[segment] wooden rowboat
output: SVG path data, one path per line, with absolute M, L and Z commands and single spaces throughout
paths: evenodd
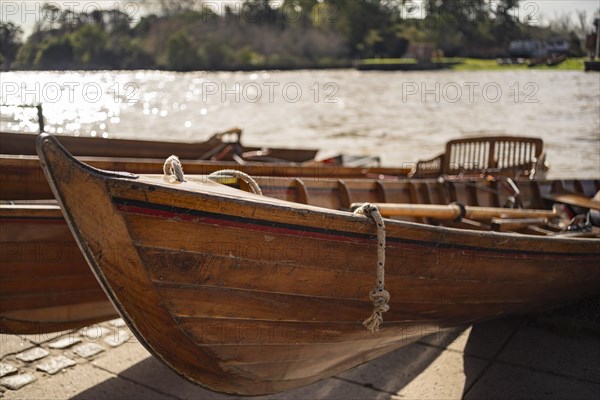
M 379 246 L 378 228 L 363 216 L 248 193 L 204 179 L 182 182 L 172 179 L 102 172 L 76 161 L 52 136 L 40 135 L 37 153 L 70 227 L 91 268 L 131 330 L 153 355 L 188 379 L 216 391 L 252 395 L 277 392 L 308 384 L 365 362 L 440 329 L 507 314 L 541 310 L 597 293 L 600 286 L 600 240 L 566 235 L 534 235 L 477 231 L 386 219 L 386 246 Z M 379 247 L 384 247 L 387 259 L 385 288 L 392 294 L 382 327 L 377 333 L 367 331 L 361 322 L 375 310 L 368 294 L 373 286 Z
M 79 251 L 59 208 L 56 204 L 23 201 L 16 204 L 4 204 L 0 205 L 0 292 L 0 333 L 39 334 L 86 326 L 93 322 L 113 318 L 116 312 L 103 292 Z M 399 202 L 411 204 L 449 203 L 460 200 L 468 205 L 494 207 L 505 203 L 510 193 L 499 189 L 500 182 L 440 182 L 436 180 L 421 180 L 401 181 L 397 180 L 310 178 L 302 179 L 267 176 L 255 178 L 266 196 L 328 208 L 349 210 L 353 202 Z M 542 207 L 549 202 L 541 197 L 542 192 L 554 203 L 557 196 L 564 200 L 566 188 L 571 190 L 566 200 L 570 203 L 575 199 L 587 198 L 600 188 L 600 181 L 552 181 L 518 182 L 524 197 L 523 202 L 530 207 Z M 519 219 L 496 224 L 499 231 L 508 229 L 540 234 L 554 232 L 554 228 L 544 231 L 542 222 Z M 458 223 L 451 221 L 438 221 L 446 226 L 461 226 L 476 229 L 488 230 L 493 227 L 474 221 Z M 404 215 L 403 219 L 414 222 L 429 222 L 430 218 Z M 241 180 L 233 185 L 247 191 L 251 189 Z M 576 203 L 583 208 L 590 205 Z
M 240 140 L 242 131 L 238 128 L 234 128 L 227 131 L 215 134 L 207 140 L 202 142 L 176 142 L 124 139 L 108 139 L 100 137 L 81 137 L 56 135 L 63 145 L 75 156 L 112 157 L 165 158 L 172 154 L 178 154 L 181 158 L 188 159 L 227 161 L 235 159 L 253 161 L 289 161 L 299 163 L 314 160 L 318 150 L 312 149 L 295 149 L 248 147 L 241 144 Z M 35 155 L 35 141 L 36 135 L 19 133 L 0 132 L 0 153 L 16 155 Z

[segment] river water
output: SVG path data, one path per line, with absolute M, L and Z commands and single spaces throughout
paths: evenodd
M 445 142 L 454 138 L 487 135 L 518 135 L 539 137 L 544 140 L 553 178 L 600 178 L 600 75 L 575 71 L 537 71 L 533 70 L 480 72 L 362 72 L 351 70 L 321 70 L 317 71 L 215 73 L 211 72 L 178 73 L 157 71 L 41 72 L 6 72 L 0 79 L 1 112 L 0 130 L 37 132 L 35 109 L 11 107 L 5 105 L 43 103 L 47 131 L 72 135 L 171 140 L 204 140 L 214 132 L 237 126 L 244 130 L 242 141 L 248 145 L 320 148 L 322 157 L 339 152 L 381 156 L 384 165 L 400 165 L 432 157 L 443 151 Z

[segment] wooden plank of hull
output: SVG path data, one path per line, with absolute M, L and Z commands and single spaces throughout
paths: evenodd
M 78 298 L 77 304 L 69 304 L 43 308 L 37 307 L 33 309 L 21 310 L 2 312 L 0 319 L 0 332 L 11 334 L 41 334 L 79 328 L 110 319 L 115 318 L 117 315 L 113 306 L 106 298 L 105 293 L 100 290 L 95 292 L 93 297 L 104 297 L 102 301 L 93 302 L 95 301 L 86 302 L 82 298 Z M 68 293 L 71 297 L 80 295 L 77 293 Z
M 477 232 L 391 221 L 387 222 L 388 256 L 391 280 L 386 287 L 392 294 L 391 309 L 380 333 L 368 334 L 360 324 L 372 308 L 365 293 L 352 292 L 349 281 L 339 285 L 344 297 L 323 285 L 312 288 L 321 296 L 296 293 L 288 283 L 276 284 L 287 279 L 301 283 L 300 274 L 287 276 L 285 270 L 293 260 L 315 285 L 321 275 L 331 278 L 336 269 L 343 271 L 349 266 L 350 276 L 371 272 L 374 280 L 375 228 L 364 217 L 252 195 L 211 182 L 168 183 L 160 177 L 120 178 L 101 173 L 78 163 L 63 151 L 54 139 L 40 136 L 39 153 L 47 174 L 68 221 L 92 268 L 136 336 L 156 356 L 186 378 L 215 390 L 241 394 L 262 394 L 290 389 L 332 375 L 402 345 L 406 339 L 397 330 L 420 323 L 436 326 L 453 325 L 497 316 L 505 313 L 538 310 L 593 293 L 600 283 L 600 241 L 591 239 L 568 239 L 553 237 L 530 237 L 504 233 Z M 317 242 L 334 257 L 284 259 L 281 266 L 276 259 L 265 261 L 265 275 L 259 287 L 251 273 L 245 281 L 233 279 L 235 288 L 224 279 L 220 285 L 192 285 L 190 281 L 164 280 L 168 266 L 162 267 L 156 252 L 164 252 L 164 258 L 177 251 L 183 270 L 197 264 L 208 269 L 214 253 L 218 264 L 228 257 L 225 268 L 239 267 L 238 274 L 245 274 L 253 265 L 246 267 L 224 246 L 211 251 L 203 244 L 224 243 L 273 243 L 283 248 L 293 240 L 301 247 L 314 247 Z M 293 344 L 272 347 L 272 352 L 282 351 L 279 361 L 274 362 L 271 356 L 262 360 L 256 348 L 227 337 L 217 345 L 197 330 L 207 321 L 255 320 L 261 323 L 336 324 L 337 330 L 326 341 L 336 343 L 331 354 L 317 350 L 321 343 L 301 343 L 303 358 L 294 358 Z M 461 281 L 489 282 L 499 276 L 521 288 L 498 295 L 499 303 L 463 296 L 462 301 L 444 301 L 448 286 Z M 419 301 L 419 293 L 402 286 L 412 277 L 424 276 L 440 282 L 429 290 L 429 302 Z M 457 257 L 456 269 L 448 271 L 447 262 L 428 263 L 425 254 L 437 248 L 446 249 Z M 354 353 L 346 351 L 346 343 L 356 342 L 359 336 L 366 350 Z M 534 287 L 536 282 L 549 290 L 530 295 L 522 287 Z M 258 253 L 249 253 L 243 259 L 260 260 Z M 236 353 L 240 355 L 237 361 L 227 357 Z M 465 283 L 465 288 L 475 287 L 476 283 Z M 549 270 L 551 279 L 541 278 Z M 356 282 L 361 289 L 368 283 Z M 382 348 L 369 352 L 369 346 Z M 520 278 L 508 279 L 514 273 Z
M 221 162 L 185 160 L 185 171 L 189 174 L 206 174 L 223 169 L 238 169 L 253 176 L 274 177 L 305 177 L 318 179 L 329 178 L 355 178 L 376 175 L 392 177 L 405 177 L 411 170 L 406 168 L 388 168 L 382 167 L 362 168 L 335 166 L 280 164 L 249 163 L 242 165 L 232 162 Z M 0 200 L 31 200 L 52 198 L 53 194 L 41 169 L 38 158 L 33 156 L 14 156 L 0 155 Z M 99 169 L 117 171 L 126 171 L 139 174 L 157 174 L 162 173 L 163 159 L 119 159 L 83 157 L 82 161 Z M 269 178 L 263 178 L 261 183 L 268 184 Z
M 0 333 L 36 334 L 83 327 L 90 324 L 114 318 L 118 315 L 93 275 L 76 244 L 59 208 L 55 206 L 22 208 L 17 206 L 1 205 L 0 210 Z
M 139 249 L 142 259 L 147 267 L 152 278 L 156 283 L 165 287 L 197 288 L 199 290 L 215 288 L 245 289 L 258 293 L 291 293 L 304 296 L 353 300 L 368 300 L 367 294 L 371 288 L 372 272 L 331 268 L 330 266 L 318 267 L 296 263 L 286 263 L 241 257 L 220 256 L 213 254 L 207 257 L 198 253 L 192 254 L 172 251 Z M 401 288 L 403 299 L 411 299 L 413 303 L 436 304 L 460 304 L 501 303 L 513 301 L 527 301 L 531 299 L 543 299 L 550 293 L 560 290 L 565 284 L 565 277 L 559 268 L 542 272 L 543 278 L 532 282 L 534 275 L 530 275 L 528 280 L 523 276 L 519 279 L 511 278 L 504 261 L 504 277 L 497 274 L 498 279 L 491 279 L 489 275 L 482 279 L 462 279 L 458 276 L 449 276 L 445 279 L 437 277 L 435 279 L 404 274 L 402 270 L 390 265 L 386 275 L 386 281 L 389 286 Z M 567 282 L 584 286 L 590 276 L 584 268 L 567 278 Z M 430 264 L 429 259 L 421 259 L 414 262 Z M 445 293 L 443 299 L 438 296 L 439 292 Z

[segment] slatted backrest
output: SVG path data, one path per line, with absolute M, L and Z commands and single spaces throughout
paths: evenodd
M 422 179 L 435 178 L 441 176 L 443 172 L 443 169 L 445 156 L 446 155 L 442 154 L 430 160 L 422 160 L 417 162 L 415 166 L 414 170 L 410 175 L 411 178 L 418 179 Z
M 515 137 L 484 137 L 482 138 L 469 138 L 449 141 L 446 146 L 443 170 L 444 175 L 467 175 L 472 174 L 474 178 L 482 173 L 499 173 L 506 176 L 529 176 L 543 157 L 543 140 L 535 138 Z

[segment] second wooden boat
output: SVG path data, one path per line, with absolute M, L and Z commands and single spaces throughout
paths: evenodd
M 385 247 L 381 229 L 364 216 L 251 194 L 204 179 L 180 182 L 172 178 L 136 176 L 98 171 L 75 160 L 51 137 L 43 135 L 38 140 L 38 152 L 48 178 L 76 240 L 96 276 L 135 335 L 152 354 L 185 378 L 217 391 L 250 395 L 283 391 L 328 377 L 391 351 L 436 330 L 513 313 L 542 310 L 597 293 L 600 286 L 600 239 L 578 237 L 598 232 L 537 233 L 522 234 L 484 231 L 486 225 L 456 222 L 461 229 L 385 219 Z M 365 330 L 364 319 L 383 314 L 384 325 L 366 324 L 377 332 Z M 391 297 L 384 301 L 381 248 L 385 250 L 385 288 Z M 494 210 L 499 217 L 522 214 L 522 210 Z M 553 216 L 552 210 L 537 210 L 531 214 Z
M 0 332 L 16 334 L 39 334 L 81 327 L 113 318 L 118 315 L 91 272 L 68 227 L 58 206 L 49 204 L 29 204 L 13 205 L 1 204 L 0 212 Z
M 200 142 L 178 142 L 143 140 L 127 139 L 108 139 L 100 137 L 81 137 L 61 135 L 56 135 L 72 154 L 78 156 L 115 157 L 165 158 L 172 154 L 178 154 L 181 158 L 188 159 L 227 161 L 236 159 L 250 161 L 286 161 L 300 163 L 313 160 L 319 150 L 313 149 L 294 149 L 250 147 L 241 145 L 241 129 L 234 128 L 223 132 L 214 134 L 208 140 Z M 30 134 L 6 132 L 0 132 L 0 153 L 16 155 L 35 155 L 35 135 Z

